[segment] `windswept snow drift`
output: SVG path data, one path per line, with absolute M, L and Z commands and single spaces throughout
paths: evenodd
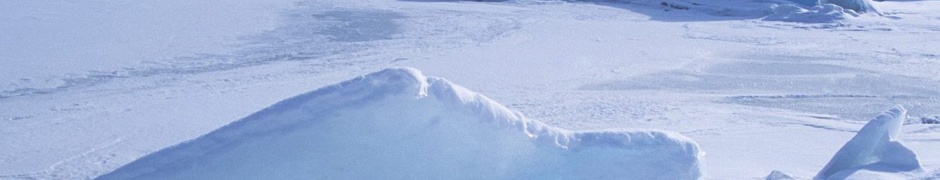
M 847 179 L 854 176 L 872 178 L 876 176 L 897 176 L 899 172 L 903 172 L 919 170 L 922 168 L 914 152 L 899 142 L 898 136 L 906 116 L 906 111 L 902 106 L 898 106 L 883 113 L 868 123 L 849 141 L 838 151 L 830 161 L 819 173 L 816 177 L 818 179 Z
M 104 179 L 696 179 L 702 176 L 701 161 L 702 153 L 696 143 L 684 136 L 671 132 L 648 130 L 574 132 L 549 126 L 526 118 L 487 98 L 442 79 L 424 76 L 415 69 L 388 69 L 288 99 L 194 140 L 150 154 L 99 178 Z

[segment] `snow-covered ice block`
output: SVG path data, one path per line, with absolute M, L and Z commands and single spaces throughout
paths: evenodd
M 483 96 L 439 78 L 423 76 L 419 71 L 407 68 L 388 69 L 290 98 L 196 139 L 151 154 L 102 176 L 98 179 L 699 179 L 703 174 L 701 164 L 703 154 L 695 142 L 680 134 L 666 131 L 646 130 L 571 131 L 554 127 L 529 119 Z
M 897 106 L 883 113 L 869 122 L 849 141 L 839 150 L 825 167 L 817 174 L 816 179 L 852 179 L 852 177 L 865 177 L 870 178 L 881 177 L 888 178 L 900 175 L 905 172 L 919 171 L 922 167 L 914 152 L 899 142 L 898 136 L 900 133 L 902 125 L 906 117 L 906 111 L 902 106 Z

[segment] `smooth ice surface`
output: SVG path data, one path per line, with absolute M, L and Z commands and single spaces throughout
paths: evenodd
M 415 69 L 388 69 L 290 98 L 194 140 L 153 153 L 103 176 L 98 179 L 697 179 L 702 176 L 701 161 L 702 153 L 695 142 L 675 132 L 645 130 L 572 131 L 556 128 L 527 118 L 485 97 L 439 78 L 424 76 Z
M 831 160 L 819 173 L 816 177 L 818 179 L 846 179 L 853 176 L 858 177 L 872 177 L 879 174 L 878 172 L 893 173 L 912 171 L 921 169 L 921 165 L 914 152 L 899 142 L 898 136 L 907 115 L 907 111 L 902 106 L 897 106 L 883 113 L 869 122 L 849 141 L 837 152 Z

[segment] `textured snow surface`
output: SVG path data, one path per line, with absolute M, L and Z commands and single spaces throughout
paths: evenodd
M 196 56 L 193 54 L 217 54 L 231 52 L 231 47 L 237 45 L 239 38 L 276 28 L 279 22 L 278 12 L 291 6 L 292 0 L 253 1 L 249 0 L 209 0 L 201 1 L 179 0 L 147 1 L 111 1 L 101 0 L 79 1 L 55 0 L 5 0 L 0 3 L 0 63 L 0 91 L 8 91 L 25 88 L 53 88 L 74 83 L 67 80 L 51 80 L 46 78 L 93 78 L 101 76 L 122 76 L 123 68 L 140 68 L 141 63 L 155 65 L 161 64 L 169 58 L 179 56 Z M 0 96 L 10 95 L 5 92 L 0 92 Z
M 557 128 L 529 119 L 485 97 L 439 78 L 424 76 L 413 68 L 388 69 L 290 98 L 194 140 L 153 153 L 103 176 L 98 179 L 697 179 L 702 176 L 701 159 L 703 154 L 696 143 L 682 135 L 668 131 L 646 130 L 573 131 Z
M 886 178 L 901 175 L 897 172 L 918 171 L 921 169 L 921 165 L 915 153 L 897 140 L 906 116 L 906 111 L 902 106 L 897 106 L 883 113 L 869 122 L 849 141 L 838 151 L 832 159 L 820 172 L 816 177 L 818 179 L 837 179 L 870 178 L 881 177 Z

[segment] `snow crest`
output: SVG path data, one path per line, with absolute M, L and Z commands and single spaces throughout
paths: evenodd
M 99 178 L 104 179 L 699 179 L 703 174 L 701 166 L 703 154 L 695 142 L 675 132 L 647 130 L 569 131 L 529 119 L 483 96 L 439 78 L 423 76 L 418 70 L 407 68 L 396 68 L 381 71 L 290 98 L 198 138 L 148 155 Z
M 900 172 L 916 171 L 922 169 L 921 165 L 914 152 L 899 142 L 898 135 L 899 135 L 906 116 L 906 111 L 902 106 L 897 106 L 878 116 L 865 125 L 859 132 L 838 151 L 830 161 L 817 175 L 815 179 L 849 179 L 854 176 L 865 177 L 870 177 L 896 174 Z M 878 173 L 880 172 L 891 172 L 889 173 Z

